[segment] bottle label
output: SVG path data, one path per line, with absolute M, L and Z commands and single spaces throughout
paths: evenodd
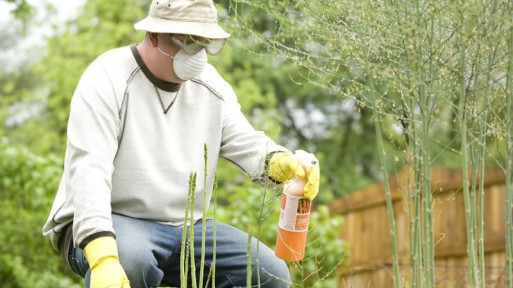
M 283 192 L 282 197 L 281 209 L 279 221 L 279 226 L 281 229 L 293 232 L 307 232 L 311 205 L 311 201 L 304 197 L 300 197 L 287 194 Z

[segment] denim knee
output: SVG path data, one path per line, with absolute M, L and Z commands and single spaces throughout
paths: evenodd
M 286 288 L 290 287 L 291 283 L 290 273 L 285 261 L 276 258 L 272 260 L 271 259 L 265 260 L 268 261 L 266 267 L 261 267 L 260 278 L 260 287 L 265 288 Z
M 164 275 L 163 271 L 159 269 L 157 261 L 151 251 L 134 248 L 135 249 L 123 249 L 119 251 L 120 262 L 127 275 L 132 287 L 158 287 Z

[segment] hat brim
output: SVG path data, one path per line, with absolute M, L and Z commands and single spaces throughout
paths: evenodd
M 135 30 L 140 30 L 157 33 L 166 33 L 179 34 L 192 35 L 214 39 L 223 39 L 227 38 L 231 35 L 226 32 L 216 23 L 207 23 L 205 22 L 201 23 L 193 22 L 173 21 L 168 19 L 164 19 L 149 17 L 146 18 L 134 24 Z

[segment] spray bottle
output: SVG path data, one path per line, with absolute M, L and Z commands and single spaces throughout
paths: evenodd
M 296 177 L 286 182 L 283 189 L 280 215 L 279 219 L 275 253 L 278 258 L 288 261 L 299 261 L 303 259 L 304 255 L 308 230 L 308 226 L 311 207 L 311 202 L 308 198 L 304 197 L 304 187 L 308 179 L 300 177 Z M 312 163 L 311 155 L 303 151 L 295 151 L 300 163 L 308 176 L 310 166 L 316 163 Z

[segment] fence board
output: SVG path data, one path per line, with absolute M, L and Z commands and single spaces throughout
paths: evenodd
M 390 235 L 383 183 L 378 183 L 350 195 L 336 200 L 328 205 L 331 213 L 343 215 L 345 220 L 340 233 L 341 238 L 347 241 L 351 247 L 351 254 L 348 260 L 348 267 L 340 270 L 343 277 L 339 287 L 393 287 L 392 256 Z M 433 227 L 435 250 L 436 287 L 466 287 L 467 266 L 467 233 L 462 188 L 462 174 L 460 169 L 434 168 L 430 171 L 433 202 Z M 504 287 L 505 239 L 505 184 L 505 175 L 499 167 L 492 167 L 485 170 L 483 202 L 485 259 L 487 287 Z M 408 187 L 412 180 L 411 170 L 403 169 L 389 180 L 396 224 L 396 234 L 402 281 L 408 287 L 410 276 L 410 217 L 408 213 L 413 213 L 413 203 L 409 202 Z

